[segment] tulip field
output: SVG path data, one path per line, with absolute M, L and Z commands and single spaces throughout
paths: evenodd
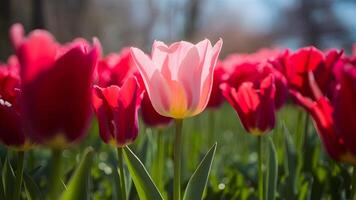
M 232 199 L 251 200 L 271 200 L 275 199 L 298 200 L 322 200 L 356 199 L 356 45 L 350 54 L 341 49 L 319 49 L 313 46 L 301 47 L 297 49 L 275 48 L 264 48 L 250 54 L 236 53 L 222 56 L 220 52 L 224 47 L 224 37 L 214 42 L 204 38 L 200 42 L 180 41 L 169 44 L 155 40 L 150 51 L 141 47 L 129 46 L 118 51 L 105 54 L 99 38 L 93 38 L 92 42 L 79 38 L 61 44 L 49 31 L 38 29 L 26 33 L 21 24 L 13 24 L 9 31 L 9 38 L 14 52 L 7 61 L 0 61 L 0 200 L 72 200 L 83 199 L 158 200 L 162 199 L 185 200 L 228 200 Z

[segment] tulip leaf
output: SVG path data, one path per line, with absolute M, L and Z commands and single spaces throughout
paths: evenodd
M 313 190 L 309 189 L 312 187 L 313 181 L 313 177 L 311 176 L 305 176 L 305 177 L 302 183 L 300 189 L 299 187 L 300 192 L 299 190 L 298 195 L 299 196 L 298 199 L 301 200 L 310 200 L 311 198 L 311 191 Z
M 284 126 L 285 146 L 286 155 L 287 159 L 285 161 L 285 169 L 287 173 L 287 189 L 286 194 L 288 194 L 294 197 L 295 197 L 296 193 L 296 183 L 297 179 L 296 175 L 297 171 L 296 167 L 297 165 L 297 156 L 295 146 L 292 139 L 289 131 L 286 126 Z
M 2 178 L 3 176 L 1 172 L 0 174 L 0 199 L 5 199 L 5 195 L 3 181 L 2 182 L 3 179 Z M 3 164 L 2 166 L 1 158 L 0 160 L 0 169 L 3 169 Z
M 277 154 L 275 146 L 271 137 L 269 137 L 268 140 L 269 145 L 268 146 L 269 159 L 268 160 L 268 168 L 266 177 L 266 183 L 268 183 L 266 186 L 266 192 L 267 192 L 266 196 L 268 200 L 274 200 L 276 196 L 276 192 L 278 175 L 278 165 Z
M 9 160 L 8 161 L 8 157 L 6 157 L 4 163 L 2 171 L 2 178 L 5 194 L 6 199 L 11 199 L 13 195 L 15 182 L 16 177 L 15 176 L 13 169 Z
M 138 193 L 139 198 L 142 200 L 152 200 L 150 199 L 158 200 L 163 199 L 163 198 L 155 184 L 142 163 L 136 155 L 131 151 L 129 147 L 125 147 L 124 150 L 124 155 L 126 163 L 135 186 Z
M 30 200 L 42 200 L 44 199 L 42 193 L 37 184 L 32 178 L 29 174 L 25 173 L 24 173 L 23 177 L 24 185 L 26 193 L 27 199 Z
M 67 189 L 62 194 L 60 198 L 62 200 L 69 200 L 84 199 L 88 199 L 89 190 L 88 192 L 89 184 L 89 177 L 91 169 L 94 153 L 93 149 L 92 148 L 88 148 L 85 152 L 83 157 L 78 167 L 75 171 L 68 184 Z
M 187 185 L 184 195 L 183 200 L 195 200 L 202 199 L 204 190 L 207 183 L 210 171 L 215 153 L 217 144 L 215 143 L 206 154 L 201 162 L 191 177 Z

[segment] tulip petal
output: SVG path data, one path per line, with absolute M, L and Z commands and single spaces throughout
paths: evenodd
M 9 32 L 10 38 L 12 45 L 15 50 L 16 51 L 21 44 L 24 39 L 24 35 L 25 33 L 24 29 L 22 25 L 18 23 L 12 25 Z
M 109 143 L 114 137 L 112 134 L 114 130 L 114 127 L 112 122 L 113 118 L 110 107 L 104 98 L 103 91 L 103 89 L 97 86 L 94 86 L 93 91 L 92 100 L 95 113 L 97 116 L 98 121 L 99 125 L 99 132 L 100 136 L 105 143 Z
M 19 59 L 21 66 L 21 80 L 25 83 L 32 80 L 39 74 L 44 71 L 48 69 L 54 64 L 58 48 L 58 45 L 51 34 L 45 31 L 39 30 L 34 30 L 29 36 L 24 43 L 20 45 L 17 50 L 17 55 Z
M 147 83 L 146 82 L 150 79 L 151 79 L 154 73 L 157 69 L 157 68 L 150 58 L 142 51 L 140 49 L 131 47 L 133 48 L 130 48 L 133 58 L 138 68 L 147 87 Z
M 117 131 L 116 140 L 119 145 L 124 145 L 133 141 L 137 137 L 138 133 L 138 111 L 142 98 L 135 78 L 131 77 L 125 82 L 123 86 L 120 90 L 120 94 L 118 112 L 114 112 L 114 116 L 115 124 L 117 124 Z
M 213 81 L 213 74 L 220 51 L 223 43 L 222 39 L 220 39 L 214 46 L 209 57 L 208 55 L 205 59 L 209 59 L 209 66 L 204 66 L 203 69 L 201 76 L 201 94 L 200 101 L 198 106 L 197 111 L 202 111 L 206 106 L 210 97 Z M 208 51 L 207 54 L 209 53 Z
M 14 107 L 9 105 L 5 105 L 4 101 L 0 99 L 0 139 L 3 144 L 10 146 L 14 146 L 18 147 L 24 145 L 25 143 L 25 137 L 22 125 L 22 121 L 19 114 L 15 109 Z
M 164 116 L 169 117 L 170 117 L 169 113 L 168 112 L 170 108 L 170 103 L 172 98 L 174 98 L 171 93 L 173 93 L 176 91 L 172 91 L 167 80 L 157 71 L 153 74 L 153 75 L 147 86 L 146 84 L 146 89 L 149 96 L 151 100 L 153 106 L 158 113 Z
M 199 57 L 199 53 L 196 47 L 192 47 L 186 55 L 186 57 L 181 61 L 181 65 L 179 68 L 178 75 L 178 79 L 184 88 L 187 100 L 188 109 L 191 110 L 196 108 L 200 100 L 200 92 L 201 72 L 201 65 Z
M 94 47 L 89 53 L 85 53 L 82 46 L 78 45 L 70 50 L 62 56 L 47 70 L 39 74 L 30 81 L 23 85 L 24 106 L 27 120 L 30 122 L 33 135 L 36 139 L 43 141 L 49 140 L 60 134 L 64 134 L 68 141 L 74 141 L 80 138 L 84 135 L 84 131 L 87 126 L 90 115 L 90 101 L 92 77 L 93 70 L 95 66 L 97 58 L 97 52 Z

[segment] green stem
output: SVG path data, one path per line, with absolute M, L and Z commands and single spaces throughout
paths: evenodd
M 214 110 L 209 110 L 208 113 L 208 118 L 209 128 L 209 132 L 208 145 L 210 146 L 214 144 L 215 142 L 215 121 Z
M 176 129 L 174 145 L 174 181 L 173 200 L 180 200 L 181 198 L 180 177 L 181 179 L 181 153 L 182 149 L 181 148 L 182 130 L 183 120 L 181 119 L 176 119 Z
M 163 174 L 165 162 L 165 146 L 163 136 L 162 129 L 158 129 L 157 142 L 157 165 L 156 180 L 157 186 L 162 192 L 164 188 Z
M 18 200 L 20 199 L 21 191 L 22 182 L 23 178 L 24 160 L 24 151 L 18 151 L 18 153 L 16 175 L 15 189 L 13 198 L 14 200 Z
M 353 170 L 352 181 L 351 194 L 351 198 L 352 200 L 356 200 L 356 166 L 353 166 Z
M 48 187 L 49 187 L 48 198 L 46 199 L 50 200 L 53 200 L 58 199 L 61 188 L 62 163 L 62 150 L 58 149 L 53 149 L 52 152 L 52 160 L 51 165 L 52 163 L 50 174 L 51 174 L 50 177 Z
M 117 149 L 118 159 L 119 175 L 120 183 L 122 194 L 122 199 L 125 200 L 127 199 L 126 190 L 125 175 L 124 171 L 123 154 L 123 149 L 122 147 L 118 147 Z
M 308 136 L 309 124 L 309 114 L 306 114 L 305 119 L 304 129 L 303 138 L 302 137 L 303 141 L 303 146 L 302 144 L 303 148 L 301 149 L 306 149 L 306 148 L 308 144 L 307 145 L 308 140 Z
M 262 136 L 258 136 L 258 188 L 259 200 L 263 200 L 264 189 L 263 178 L 263 145 Z

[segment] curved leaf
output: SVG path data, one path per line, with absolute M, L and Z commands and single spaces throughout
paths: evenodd
M 92 148 L 88 148 L 85 152 L 83 157 L 80 163 L 78 168 L 75 171 L 68 185 L 67 190 L 65 190 L 62 194 L 60 198 L 61 200 L 65 200 L 88 199 L 88 191 L 89 177 L 93 159 L 94 153 L 93 149 Z
M 11 199 L 13 195 L 14 190 L 15 180 L 16 179 L 14 171 L 8 158 L 9 157 L 6 157 L 3 165 L 2 174 L 2 180 L 5 193 L 6 200 L 7 199 Z
M 29 174 L 25 173 L 24 174 L 23 178 L 26 194 L 28 200 L 42 200 L 44 199 L 42 193 L 37 184 L 32 178 Z
M 124 150 L 124 154 L 125 160 L 129 170 L 131 176 L 139 196 L 140 200 L 153 200 L 151 199 L 158 200 L 163 199 L 161 194 L 149 175 L 147 171 L 142 163 L 135 154 L 131 151 L 129 147 L 125 147 Z
M 274 200 L 276 196 L 276 192 L 278 175 L 278 166 L 277 153 L 275 147 L 275 146 L 271 137 L 269 137 L 268 140 L 269 146 L 268 144 L 269 153 L 268 166 L 267 175 L 267 179 L 266 183 L 268 183 L 268 185 L 266 185 L 266 192 L 267 192 L 266 196 L 268 200 Z
M 215 153 L 217 144 L 215 143 L 206 154 L 201 162 L 191 177 L 186 188 L 183 199 L 186 200 L 195 200 L 202 199 L 205 186 L 206 186 L 211 167 Z

